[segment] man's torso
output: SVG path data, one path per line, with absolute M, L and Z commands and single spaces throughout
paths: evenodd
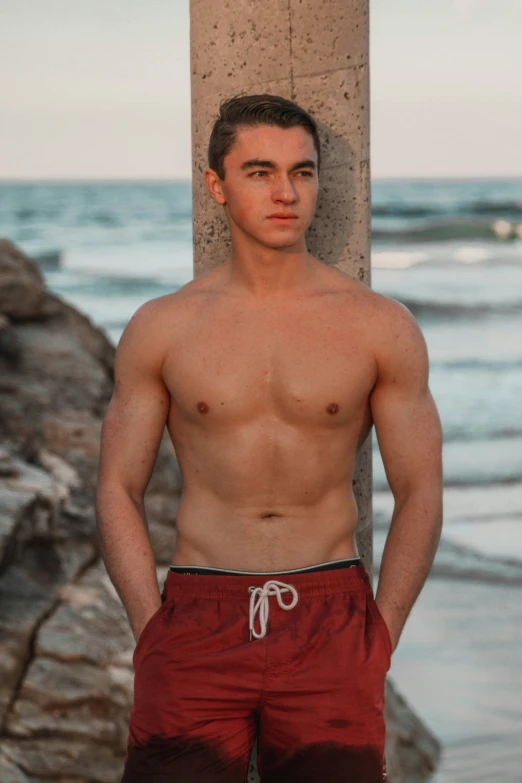
M 221 267 L 197 278 L 172 295 L 163 378 L 171 396 L 168 426 L 182 475 L 182 495 L 176 518 L 177 540 L 172 563 L 259 571 L 298 568 L 315 563 L 358 555 L 354 536 L 358 513 L 352 486 L 355 459 L 372 426 L 369 396 L 378 375 L 373 347 L 377 335 L 372 320 L 376 295 L 369 288 L 320 263 L 315 290 L 277 304 L 267 299 L 265 303 L 229 293 Z

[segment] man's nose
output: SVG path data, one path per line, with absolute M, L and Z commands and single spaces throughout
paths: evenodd
M 287 176 L 280 176 L 275 179 L 273 189 L 273 196 L 274 200 L 280 200 L 286 203 L 291 203 L 296 200 L 296 194 L 291 181 Z

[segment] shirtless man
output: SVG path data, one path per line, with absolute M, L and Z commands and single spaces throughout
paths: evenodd
M 129 322 L 117 349 L 114 393 L 103 427 L 97 502 L 99 534 L 107 570 L 123 602 L 136 639 L 134 694 L 123 783 L 246 782 L 248 760 L 258 732 L 258 766 L 263 783 L 316 781 L 370 783 L 386 780 L 384 705 L 385 678 L 403 626 L 431 568 L 442 526 L 442 435 L 439 417 L 428 385 L 428 355 L 423 335 L 407 308 L 318 261 L 306 251 L 305 232 L 313 218 L 319 186 L 320 151 L 315 122 L 303 109 L 282 98 L 264 95 L 233 99 L 223 104 L 211 135 L 205 180 L 211 197 L 223 207 L 231 229 L 231 258 L 172 293 L 144 304 Z M 374 424 L 395 505 L 380 569 L 379 590 L 375 595 L 356 546 L 357 509 L 352 487 L 354 460 Z M 144 510 L 144 496 L 166 423 L 182 474 L 182 495 L 176 520 L 177 538 L 170 568 L 160 595 Z

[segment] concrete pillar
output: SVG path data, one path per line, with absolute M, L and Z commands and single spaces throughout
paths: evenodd
M 369 0 L 264 0 L 258 3 L 250 0 L 190 0 L 194 262 L 194 277 L 226 260 L 230 250 L 228 227 L 222 210 L 209 196 L 202 176 L 207 163 L 207 145 L 220 100 L 239 94 L 270 93 L 291 99 L 310 112 L 319 124 L 322 154 L 319 197 L 316 216 L 308 234 L 308 250 L 323 262 L 334 265 L 347 275 L 370 285 L 370 177 L 369 154 Z M 354 478 L 354 488 L 359 510 L 357 545 L 366 568 L 372 577 L 371 475 L 371 441 L 368 437 L 358 461 Z

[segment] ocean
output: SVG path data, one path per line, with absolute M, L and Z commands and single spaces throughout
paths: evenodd
M 459 783 L 498 780 L 508 783 L 522 780 L 522 754 L 518 740 L 522 732 L 522 371 L 522 180 L 477 180 L 372 181 L 372 288 L 405 304 L 415 316 L 425 336 L 430 359 L 430 386 L 441 417 L 444 433 L 444 525 L 442 538 L 430 576 L 412 611 L 392 661 L 390 675 L 400 691 L 444 745 L 444 759 L 433 783 Z M 87 314 L 116 344 L 129 317 L 144 301 L 176 289 L 192 278 L 191 183 L 181 181 L 160 183 L 0 184 L 0 237 L 8 238 L 39 262 L 50 288 Z M 374 538 L 376 575 L 393 505 L 374 433 Z

